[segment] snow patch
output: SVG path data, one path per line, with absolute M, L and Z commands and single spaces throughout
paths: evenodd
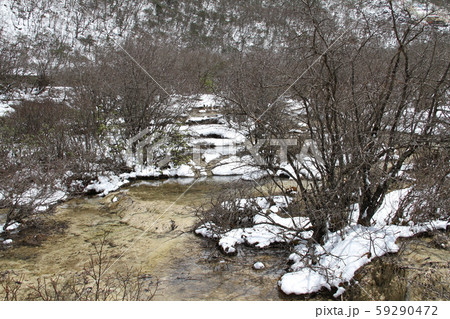
M 7 239 L 3 241 L 3 245 L 11 245 L 13 241 L 12 239 Z
M 290 267 L 293 272 L 283 275 L 279 282 L 280 289 L 287 294 L 305 294 L 317 292 L 323 288 L 330 290 L 333 286 L 339 290 L 334 294 L 338 296 L 343 293 L 340 285 L 350 281 L 357 270 L 375 258 L 382 256 L 387 253 L 395 253 L 400 249 L 395 243 L 399 237 L 410 237 L 421 232 L 436 229 L 445 229 L 449 223 L 446 221 L 441 221 L 412 227 L 404 226 L 397 226 L 393 225 L 377 227 L 367 227 L 357 226 L 349 227 L 339 233 L 330 233 L 328 241 L 323 247 L 316 247 L 316 253 L 318 256 L 318 262 L 314 265 L 305 264 L 304 257 L 306 242 L 296 247 L 297 252 L 289 257 L 296 262 Z
M 245 156 L 241 158 L 236 156 L 232 156 L 219 162 L 217 166 L 211 170 L 212 174 L 215 175 L 225 176 L 226 175 L 243 175 L 252 176 L 250 174 L 256 172 L 260 172 L 259 168 L 251 166 L 252 160 L 251 156 Z
M 109 174 L 111 175 L 104 175 L 98 176 L 97 181 L 92 182 L 91 184 L 86 187 L 86 191 L 94 191 L 100 195 L 101 196 L 105 196 L 111 192 L 116 190 L 118 189 L 129 182 L 128 180 L 122 177 L 117 176 L 113 174 Z
M 195 96 L 190 97 L 193 98 L 194 102 L 191 106 L 193 108 L 211 108 L 215 106 L 219 103 L 220 103 L 220 98 L 212 94 L 201 94 L 203 95 Z
M 446 221 L 434 221 L 418 225 L 400 226 L 390 224 L 402 200 L 411 189 L 402 189 L 388 193 L 372 220 L 373 226 L 367 227 L 356 224 L 358 208 L 357 203 L 351 206 L 352 213 L 350 225 L 337 232 L 329 232 L 325 245 L 308 246 L 308 240 L 312 235 L 312 231 L 307 230 L 310 225 L 309 219 L 305 217 L 299 217 L 285 218 L 278 215 L 288 204 L 292 199 L 282 196 L 275 196 L 269 200 L 265 198 L 241 199 L 237 201 L 237 206 L 244 208 L 253 203 L 254 207 L 259 207 L 260 211 L 253 219 L 253 227 L 239 228 L 225 231 L 221 231 L 217 226 L 211 223 L 206 223 L 196 230 L 197 234 L 207 237 L 219 239 L 219 245 L 225 253 L 231 254 L 236 252 L 236 245 L 245 243 L 260 248 L 266 247 L 274 243 L 298 241 L 295 252 L 288 257 L 293 262 L 290 272 L 283 275 L 279 282 L 280 289 L 287 294 L 307 294 L 317 292 L 324 288 L 329 290 L 336 289 L 334 295 L 335 299 L 345 292 L 343 285 L 352 279 L 356 271 L 374 259 L 388 253 L 396 253 L 399 249 L 395 241 L 400 237 L 410 237 L 419 233 L 438 229 L 445 230 L 450 223 Z M 231 207 L 230 203 L 223 202 L 224 208 Z M 310 260 L 313 254 L 315 261 Z
M 190 126 L 186 131 L 190 133 L 191 135 L 196 136 L 206 137 L 211 136 L 217 136 L 224 139 L 230 139 L 237 143 L 241 143 L 245 141 L 245 136 L 241 133 L 234 129 L 223 125 L 217 124 L 206 124 L 202 125 L 196 125 Z
M 253 268 L 256 270 L 260 270 L 265 268 L 265 265 L 261 262 L 256 262 L 255 264 L 254 262 Z
M 154 166 L 136 166 L 133 172 L 129 173 L 123 173 L 118 176 L 111 172 L 106 172 L 102 175 L 98 176 L 97 180 L 93 181 L 85 188 L 85 192 L 93 191 L 101 196 L 105 196 L 112 192 L 117 190 L 124 185 L 129 184 L 129 180 L 139 178 L 152 177 L 157 178 L 162 176 L 169 177 L 187 177 L 191 178 L 197 176 L 193 170 L 192 165 L 182 164 L 182 165 L 162 170 Z
M 0 117 L 2 117 L 6 115 L 15 111 L 10 105 L 2 102 L 0 102 Z
M 17 229 L 20 225 L 20 223 L 16 222 L 15 222 L 11 224 L 4 230 L 8 231 L 12 231 Z M 3 227 L 4 229 L 5 224 L 0 224 L 0 233 L 3 232 Z

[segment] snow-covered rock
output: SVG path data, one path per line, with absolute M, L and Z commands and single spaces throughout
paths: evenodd
M 14 112 L 14 109 L 8 104 L 4 103 L 0 101 L 0 117 L 7 115 L 9 113 Z
M 88 185 L 85 190 L 88 191 L 94 191 L 102 196 L 105 196 L 111 192 L 130 182 L 124 178 L 126 176 L 118 176 L 113 174 L 109 174 L 105 175 L 98 176 L 97 180 Z
M 261 262 L 256 262 L 255 264 L 254 262 L 253 268 L 256 270 L 260 270 L 265 268 L 265 265 Z
M 2 242 L 4 246 L 5 245 L 11 245 L 13 241 L 12 239 L 7 239 Z

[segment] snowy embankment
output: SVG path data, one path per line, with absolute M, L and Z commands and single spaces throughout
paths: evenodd
M 207 237 L 219 239 L 219 245 L 225 253 L 231 254 L 236 252 L 236 245 L 246 243 L 261 248 L 266 247 L 273 243 L 282 242 L 289 242 L 295 239 L 299 239 L 295 228 L 303 228 L 307 226 L 309 222 L 306 218 L 301 217 L 287 218 L 283 218 L 277 215 L 280 209 L 284 209 L 293 198 L 282 196 L 275 196 L 270 199 L 276 204 L 271 206 L 267 199 L 263 197 L 258 197 L 251 200 L 251 204 L 257 207 L 265 214 L 259 214 L 255 216 L 253 220 L 254 226 L 252 227 L 234 229 L 221 234 L 220 230 L 212 223 L 206 223 L 195 230 L 195 233 Z M 243 209 L 248 205 L 249 201 L 245 199 L 241 199 L 237 205 Z M 227 203 L 222 204 L 226 207 Z
M 341 285 L 350 281 L 357 270 L 374 259 L 388 253 L 396 253 L 399 249 L 396 240 L 400 237 L 410 237 L 422 232 L 438 229 L 446 229 L 448 221 L 435 221 L 423 225 L 409 226 L 399 226 L 393 225 L 366 227 L 356 225 L 343 229 L 342 234 L 336 233 L 330 233 L 324 246 L 317 246 L 315 253 L 318 257 L 318 262 L 312 266 L 304 262 L 304 257 L 308 250 L 305 243 L 295 247 L 296 252 L 291 255 L 289 259 L 295 263 L 291 267 L 292 272 L 285 274 L 281 279 L 279 283 L 281 290 L 287 294 L 304 294 L 316 292 L 324 288 L 330 289 L 337 288 L 334 298 L 346 291 Z
M 129 183 L 133 179 L 145 178 L 174 177 L 196 177 L 191 165 L 184 164 L 177 167 L 162 170 L 154 166 L 136 167 L 135 170 L 130 173 L 125 173 L 117 175 L 112 172 L 106 172 L 96 178 L 98 179 L 91 182 L 85 189 L 86 192 L 93 192 L 97 193 L 101 196 L 105 196 L 111 192 L 118 190 L 121 187 Z
M 262 176 L 266 175 L 266 172 L 252 165 L 254 161 L 252 157 L 248 155 L 242 157 L 234 156 L 225 159 L 219 162 L 217 166 L 212 169 L 212 174 L 220 176 L 243 175 L 243 179 L 255 179 Z
M 266 247 L 273 243 L 299 241 L 293 252 L 288 259 L 293 263 L 290 272 L 282 276 L 279 282 L 280 289 L 287 294 L 305 294 L 317 292 L 324 288 L 335 291 L 334 297 L 338 297 L 345 291 L 344 284 L 350 282 L 357 270 L 374 259 L 388 253 L 396 253 L 399 249 L 395 241 L 400 237 L 410 237 L 422 232 L 438 229 L 447 229 L 449 221 L 435 221 L 419 225 L 415 225 L 411 222 L 406 226 L 391 225 L 391 221 L 398 209 L 402 198 L 407 194 L 408 188 L 391 192 L 386 196 L 382 205 L 372 220 L 372 227 L 365 227 L 356 224 L 357 216 L 351 216 L 352 224 L 338 232 L 330 232 L 324 245 L 317 245 L 312 249 L 316 261 L 311 263 L 311 248 L 307 246 L 307 239 L 312 236 L 312 231 L 304 231 L 309 225 L 309 220 L 305 217 L 282 218 L 276 213 L 285 208 L 287 204 L 283 196 L 274 197 L 275 205 L 270 206 L 267 201 L 260 200 L 261 213 L 253 218 L 254 227 L 235 229 L 222 233 L 211 223 L 206 223 L 194 231 L 203 236 L 218 239 L 219 245 L 225 253 L 236 253 L 236 245 L 245 243 L 261 248 Z M 352 211 L 357 212 L 357 208 Z
M 118 174 L 106 171 L 101 174 L 86 187 L 85 191 L 98 193 L 103 196 L 129 183 L 130 179 L 149 178 L 189 178 L 201 176 L 240 176 L 245 180 L 256 180 L 273 173 L 254 167 L 254 160 L 250 155 L 241 155 L 246 152 L 245 143 L 246 139 L 245 132 L 241 130 L 235 125 L 226 121 L 220 111 L 223 106 L 223 99 L 211 94 L 201 94 L 190 96 L 173 96 L 170 107 L 185 111 L 186 120 L 180 128 L 180 132 L 187 140 L 187 145 L 192 154 L 192 158 L 188 163 L 178 166 L 172 165 L 167 169 L 162 169 L 151 165 L 143 166 L 130 163 L 130 173 Z M 59 102 L 70 101 L 71 88 L 61 87 L 54 87 L 38 95 L 22 92 L 13 93 L 7 96 L 0 96 L 1 100 L 6 102 L 0 102 L 0 116 L 4 116 L 15 110 L 11 107 L 24 100 L 35 101 L 50 99 Z M 299 108 L 299 104 L 294 101 L 290 101 L 293 112 Z M 285 163 L 282 168 L 289 172 L 293 172 L 294 168 Z M 276 175 L 283 175 L 281 169 Z M 111 140 L 117 140 L 114 136 Z
M 132 164 L 133 160 L 129 160 L 133 171 L 119 175 L 109 172 L 105 172 L 86 187 L 86 192 L 94 192 L 102 196 L 118 189 L 133 179 L 146 178 L 188 178 L 212 175 L 219 176 L 240 176 L 244 179 L 257 179 L 267 174 L 251 166 L 252 160 L 250 156 L 236 156 L 242 149 L 246 139 L 244 134 L 225 121 L 218 110 L 222 107 L 223 103 L 219 98 L 211 94 L 188 96 L 177 96 L 171 107 L 183 109 L 187 112 L 185 122 L 180 128 L 180 132 L 187 140 L 188 147 L 192 154 L 192 158 L 188 163 L 177 166 L 172 165 L 167 169 L 163 169 L 150 165 L 144 166 Z M 205 169 L 214 161 L 218 161 L 211 168 Z M 210 115 L 196 116 L 204 111 Z M 207 124 L 198 123 L 212 122 Z

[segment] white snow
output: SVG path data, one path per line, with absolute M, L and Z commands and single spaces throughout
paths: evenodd
M 342 287 L 338 287 L 337 291 L 333 295 L 334 298 L 337 298 L 343 294 L 346 290 L 346 289 Z
M 223 116 L 218 114 L 217 115 L 213 115 L 197 116 L 189 116 L 187 120 L 187 121 L 191 123 L 194 122 L 201 122 L 207 120 L 215 120 L 220 122 L 221 123 L 225 124 L 225 122 L 222 118 Z M 206 111 L 204 110 L 199 110 L 199 112 L 202 111 Z
M 6 231 L 12 231 L 16 229 L 21 225 L 19 224 L 21 223 L 15 222 L 11 224 L 6 228 Z M 0 224 L 0 232 L 3 231 L 3 228 L 5 224 Z
M 199 96 L 192 96 L 194 103 L 192 103 L 192 108 L 211 108 L 217 105 L 218 102 L 220 102 L 220 98 L 212 94 L 203 94 Z
M 184 164 L 177 166 L 173 166 L 167 169 L 162 170 L 154 166 L 144 166 L 136 165 L 134 171 L 130 173 L 124 173 L 118 176 L 111 172 L 106 172 L 102 175 L 98 176 L 96 180 L 91 182 L 85 189 L 86 192 L 95 191 L 100 196 L 105 196 L 112 192 L 117 190 L 124 185 L 129 184 L 129 180 L 138 178 L 153 177 L 157 178 L 161 176 L 172 177 L 195 177 L 195 173 L 193 170 L 192 165 Z
M 298 156 L 298 160 L 294 161 L 292 165 L 290 163 L 284 162 L 280 164 L 280 169 L 276 173 L 277 176 L 283 175 L 287 175 L 291 178 L 296 176 L 296 171 L 301 176 L 307 179 L 311 179 L 313 178 L 320 179 L 321 176 L 319 171 L 316 166 L 318 165 L 317 161 L 312 158 L 308 156 Z
M 202 159 L 206 162 L 204 163 L 208 163 L 212 161 L 221 157 L 221 154 L 219 153 L 206 153 L 202 155 Z
M 57 190 L 44 190 L 40 189 L 35 186 L 30 187 L 27 191 L 20 195 L 14 194 L 9 196 L 17 197 L 18 203 L 21 205 L 27 205 L 31 204 L 35 206 L 37 211 L 42 212 L 48 210 L 50 206 L 54 205 L 63 200 L 67 199 L 67 191 L 64 186 L 60 185 L 58 182 L 56 185 Z
M 183 164 L 178 167 L 171 168 L 166 170 L 163 170 L 163 174 L 172 177 L 194 177 L 195 175 L 194 171 L 193 171 L 191 166 L 186 164 Z
M 213 223 L 211 222 L 207 222 L 199 227 L 195 230 L 195 233 L 204 236 L 202 237 L 213 238 L 217 238 L 221 237 L 217 234 L 216 228 L 217 230 L 217 226 Z
M 411 189 L 407 188 L 408 189 L 404 189 L 393 191 L 387 194 L 381 206 L 374 215 L 371 220 L 372 224 L 379 226 L 389 225 L 392 221 L 395 216 L 395 214 L 400 206 L 401 200 L 409 193 Z
M 104 175 L 98 176 L 97 180 L 93 182 L 89 185 L 86 187 L 86 191 L 90 191 L 93 190 L 98 193 L 99 193 L 100 196 L 105 196 L 111 192 L 116 190 L 118 189 L 129 182 L 128 180 L 110 173 L 109 175 Z
M 232 253 L 236 252 L 235 245 L 244 243 L 261 248 L 267 247 L 274 243 L 290 242 L 297 239 L 310 237 L 313 234 L 309 232 L 303 232 L 300 234 L 296 231 L 297 227 L 306 227 L 309 223 L 309 219 L 300 217 L 283 218 L 275 214 L 271 213 L 265 216 L 261 215 L 256 215 L 254 218 L 254 227 L 235 229 L 231 230 L 222 235 L 219 241 L 219 246 L 227 253 Z
M 408 193 L 410 189 L 402 189 L 388 193 L 372 220 L 373 226 L 365 227 L 356 224 L 357 218 L 356 213 L 358 208 L 356 204 L 352 205 L 351 224 L 338 232 L 329 232 L 324 246 L 316 245 L 312 247 L 316 259 L 316 263 L 311 263 L 311 248 L 307 246 L 307 239 L 311 237 L 313 231 L 306 231 L 310 224 L 308 218 L 304 217 L 285 218 L 278 215 L 288 205 L 284 196 L 278 196 L 271 198 L 276 204 L 271 206 L 269 201 L 265 198 L 244 199 L 238 200 L 238 207 L 244 207 L 253 203 L 260 207 L 261 211 L 254 218 L 252 227 L 234 229 L 223 232 L 215 225 L 211 223 L 206 223 L 196 230 L 197 234 L 207 237 L 219 239 L 219 245 L 225 253 L 231 254 L 236 252 L 236 245 L 245 243 L 261 248 L 266 247 L 273 243 L 299 241 L 294 253 L 288 258 L 293 262 L 290 272 L 283 275 L 279 282 L 280 289 L 287 294 L 305 294 L 317 292 L 324 288 L 329 290 L 336 289 L 334 295 L 335 299 L 346 291 L 342 286 L 350 281 L 357 270 L 375 258 L 385 254 L 397 252 L 399 248 L 396 244 L 396 240 L 400 237 L 410 237 L 416 234 L 436 229 L 445 229 L 449 225 L 449 221 L 434 221 L 418 225 L 402 226 L 392 225 L 391 222 L 399 206 L 401 199 Z M 225 201 L 224 208 L 233 206 Z
M 295 239 L 300 239 L 299 235 L 296 229 L 305 227 L 310 223 L 307 218 L 301 217 L 283 218 L 270 211 L 283 209 L 292 199 L 288 197 L 280 196 L 274 196 L 269 199 L 276 204 L 271 206 L 269 200 L 263 197 L 259 197 L 251 199 L 244 199 L 238 200 L 237 205 L 241 210 L 245 207 L 257 207 L 261 209 L 261 213 L 256 215 L 253 220 L 254 225 L 253 227 L 234 229 L 223 232 L 217 226 L 212 223 L 206 223 L 198 228 L 195 232 L 205 237 L 215 238 L 219 238 L 219 245 L 225 253 L 232 254 L 236 252 L 235 245 L 246 243 L 261 248 L 266 247 L 273 243 L 280 242 L 289 242 Z M 311 232 L 303 232 L 301 236 L 311 237 Z M 226 208 L 233 206 L 225 201 L 222 205 Z
M 276 205 L 276 209 L 281 209 L 286 207 L 291 201 L 292 203 L 292 198 L 283 196 L 273 196 L 269 198 L 263 197 L 257 197 L 248 199 L 242 198 L 244 199 L 238 199 L 234 202 L 239 209 L 244 209 L 251 206 L 259 209 L 263 211 L 272 210 Z M 234 206 L 229 202 L 224 202 L 222 204 L 224 208 L 230 208 Z M 266 220 L 257 219 L 256 221 L 264 222 Z M 271 207 L 271 202 L 275 203 L 275 205 Z
M 259 170 L 255 170 L 248 172 L 247 172 L 242 175 L 242 179 L 245 180 L 249 181 L 253 180 L 255 181 L 262 178 L 270 175 L 271 173 L 270 171 L 266 170 L 261 170 L 257 169 Z
M 189 126 L 186 132 L 190 132 L 193 136 L 199 136 L 206 137 L 214 135 L 218 136 L 224 139 L 230 139 L 237 143 L 241 143 L 245 141 L 245 136 L 241 133 L 235 130 L 224 125 L 218 124 L 205 124 L 201 125 L 197 125 Z
M 220 175 L 222 176 L 227 175 L 240 175 L 249 174 L 255 172 L 260 171 L 260 169 L 256 167 L 251 165 L 252 161 L 252 157 L 247 155 L 241 158 L 237 156 L 232 156 L 219 162 L 219 163 L 216 167 L 212 169 L 212 175 Z
M 20 223 L 14 222 L 13 224 L 9 225 L 6 229 L 7 231 L 11 231 L 17 229 L 20 225 Z
M 38 211 L 43 211 L 41 212 L 48 210 L 49 207 L 57 203 L 66 199 L 67 199 L 67 192 L 62 190 L 57 190 L 45 199 L 36 209 Z
M 283 276 L 279 284 L 282 291 L 288 294 L 295 293 L 300 285 L 304 294 L 311 293 L 315 292 L 319 290 L 323 287 L 329 288 L 330 287 L 325 277 L 310 268 L 306 268 L 303 272 L 288 273 Z
M 11 239 L 7 239 L 3 241 L 4 246 L 5 245 L 9 245 L 12 244 L 13 240 Z
M 1 102 L 0 103 L 0 117 L 7 115 L 9 113 L 14 112 L 14 109 L 8 104 Z
M 436 229 L 445 229 L 449 223 L 446 220 L 413 227 L 389 225 L 390 226 L 372 227 L 352 226 L 345 229 L 342 234 L 334 233 L 329 233 L 329 239 L 323 247 L 316 247 L 316 253 L 319 257 L 317 264 L 313 265 L 305 264 L 304 260 L 305 244 L 298 245 L 296 248 L 297 252 L 291 255 L 289 258 L 295 262 L 291 267 L 292 272 L 286 274 L 280 279 L 279 284 L 282 291 L 287 294 L 305 294 L 319 291 L 323 288 L 332 289 L 332 287 L 337 288 L 342 284 L 350 281 L 357 270 L 375 258 L 385 254 L 397 252 L 399 248 L 395 243 L 399 237 L 409 237 L 421 232 Z M 336 292 L 337 297 L 342 291 L 342 289 Z
M 255 264 L 254 262 L 253 268 L 257 270 L 260 270 L 265 268 L 265 267 L 264 263 L 260 262 L 256 262 Z

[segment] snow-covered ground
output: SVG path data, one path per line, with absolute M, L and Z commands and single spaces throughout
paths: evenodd
M 216 167 L 212 169 L 212 174 L 215 175 L 225 176 L 230 175 L 240 175 L 249 174 L 254 172 L 259 171 L 259 169 L 251 165 L 252 161 L 252 156 L 245 156 L 241 157 L 233 156 L 220 161 Z
M 372 220 L 372 226 L 364 227 L 356 224 L 357 216 L 352 216 L 353 223 L 338 232 L 330 232 L 324 245 L 314 245 L 313 250 L 317 261 L 311 264 L 311 248 L 307 246 L 307 239 L 311 237 L 312 231 L 302 231 L 309 226 L 309 220 L 305 217 L 282 218 L 276 212 L 285 209 L 287 202 L 280 196 L 273 198 L 275 205 L 270 207 L 266 199 L 260 198 L 256 199 L 261 210 L 259 214 L 254 217 L 253 227 L 232 229 L 223 233 L 213 223 L 206 223 L 195 230 L 197 234 L 219 240 L 219 245 L 225 253 L 236 253 L 236 245 L 245 243 L 260 248 L 266 247 L 273 243 L 299 241 L 298 245 L 294 247 L 295 252 L 290 255 L 289 259 L 293 263 L 289 272 L 282 276 L 279 282 L 280 289 L 287 294 L 305 294 L 317 292 L 324 288 L 335 291 L 335 298 L 345 292 L 344 284 L 350 282 L 357 270 L 374 259 L 388 253 L 397 252 L 399 248 L 396 244 L 396 240 L 400 237 L 410 237 L 416 234 L 436 229 L 445 229 L 449 225 L 449 221 L 435 221 L 417 225 L 410 222 L 408 226 L 391 225 L 391 221 L 398 209 L 402 198 L 408 193 L 409 189 L 400 189 L 387 194 L 383 203 L 376 213 Z M 244 206 L 247 200 L 242 200 Z M 357 212 L 356 206 L 352 211 Z
M 35 102 L 43 101 L 49 99 L 57 103 L 61 103 L 70 100 L 70 94 L 72 91 L 72 89 L 68 87 L 49 87 L 48 89 L 42 92 L 38 95 L 34 94 L 37 92 L 30 90 L 25 91 L 21 90 L 14 91 L 6 94 L 0 94 L 0 117 L 7 115 L 7 114 L 15 111 L 13 107 L 19 104 L 23 101 L 37 101 Z
M 288 294 L 305 294 L 319 291 L 323 288 L 332 289 L 338 289 L 334 295 L 336 298 L 346 290 L 341 285 L 350 282 L 357 270 L 374 259 L 388 253 L 395 253 L 400 249 L 395 242 L 400 237 L 410 237 L 419 233 L 437 229 L 446 229 L 449 223 L 445 221 L 438 221 L 420 225 L 413 226 L 377 225 L 370 227 L 364 227 L 356 225 L 348 227 L 339 233 L 330 233 L 325 246 L 317 246 L 315 253 L 318 257 L 318 263 L 311 265 L 304 262 L 304 257 L 308 250 L 305 244 L 301 244 L 295 247 L 296 252 L 289 257 L 294 263 L 291 267 L 292 272 L 285 274 L 281 279 L 279 283 L 281 290 Z
M 266 174 L 251 166 L 252 161 L 249 156 L 240 157 L 235 155 L 244 150 L 245 134 L 225 121 L 220 113 L 220 109 L 223 105 L 222 99 L 212 94 L 199 94 L 201 95 L 188 96 L 174 95 L 170 102 L 169 108 L 186 112 L 186 116 L 180 128 L 180 133 L 186 137 L 190 151 L 198 152 L 197 156 L 193 155 L 192 159 L 187 163 L 177 166 L 171 164 L 168 168 L 162 169 L 152 165 L 145 166 L 132 164 L 130 173 L 120 174 L 115 174 L 111 172 L 105 172 L 100 175 L 85 188 L 86 192 L 95 192 L 103 196 L 129 183 L 130 179 L 149 178 L 171 178 L 175 177 L 190 178 L 210 175 L 225 176 L 232 176 L 239 175 L 246 179 L 260 178 Z M 61 87 L 52 87 L 37 96 L 31 92 L 14 92 L 0 96 L 0 116 L 4 116 L 15 110 L 11 107 L 25 100 L 30 101 L 38 101 L 51 98 L 55 102 L 70 102 L 71 88 Z M 64 189 L 53 196 L 58 201 L 65 198 Z M 208 115 L 197 116 L 202 111 L 208 112 Z M 40 210 L 44 210 L 48 205 L 40 205 Z
M 94 191 L 103 196 L 129 183 L 130 179 L 147 178 L 170 178 L 175 177 L 188 178 L 206 176 L 239 176 L 248 180 L 261 178 L 268 173 L 252 166 L 253 161 L 251 156 L 237 156 L 237 154 L 245 149 L 244 145 L 246 138 L 244 133 L 225 121 L 219 111 L 223 104 L 221 98 L 211 94 L 203 94 L 191 96 L 174 96 L 171 107 L 175 109 L 183 109 L 186 113 L 183 125 L 180 126 L 180 133 L 185 136 L 189 149 L 192 153 L 192 158 L 188 163 L 177 166 L 171 164 L 169 169 L 161 169 L 152 165 L 138 165 L 132 164 L 132 172 L 117 175 L 107 171 L 85 188 L 89 192 Z M 199 111 L 207 111 L 209 115 L 198 116 Z M 212 124 L 197 124 L 207 121 Z
M 137 166 L 135 170 L 130 173 L 125 173 L 117 175 L 112 172 L 106 172 L 102 175 L 98 176 L 97 180 L 93 181 L 84 189 L 88 192 L 93 191 L 101 196 L 105 196 L 111 192 L 118 190 L 121 187 L 129 183 L 131 179 L 147 178 L 152 177 L 156 178 L 161 177 L 196 177 L 191 165 L 184 164 L 177 167 L 166 169 L 162 169 L 152 166 L 141 167 Z
M 12 239 L 5 239 L 1 237 L 4 230 L 3 227 L 4 229 L 5 224 L 1 224 L 0 222 L 0 244 L 6 245 L 5 246 L 10 245 L 14 242 L 13 241 Z M 6 227 L 5 231 L 12 232 L 19 228 L 20 227 L 20 223 L 15 222 Z
M 0 117 L 4 116 L 9 113 L 12 112 L 14 112 L 14 110 L 10 105 L 6 103 L 0 102 Z

